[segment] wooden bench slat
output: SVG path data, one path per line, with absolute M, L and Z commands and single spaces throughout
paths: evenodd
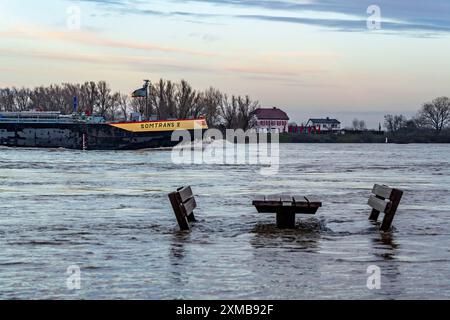
M 385 213 L 388 203 L 385 201 L 376 197 L 375 195 L 371 195 L 368 202 L 368 205 L 377 211 Z
M 391 227 L 393 220 L 403 195 L 403 191 L 398 189 L 387 187 L 389 186 L 383 185 L 375 184 L 372 190 L 372 194 L 369 199 L 368 204 L 373 208 L 369 219 L 377 223 L 380 213 L 384 213 L 384 218 L 380 228 L 381 231 L 388 232 Z
M 184 203 L 185 202 L 194 196 L 192 191 L 191 187 L 184 187 L 178 190 L 178 191 L 181 201 L 182 202 Z
M 267 196 L 265 201 L 268 202 L 276 202 L 280 203 L 281 201 L 281 196 L 279 195 L 269 195 L 271 196 Z
M 197 222 L 193 211 L 196 209 L 197 205 L 194 195 L 190 186 L 177 189 L 177 191 L 169 194 L 169 198 L 174 212 L 181 230 L 184 231 L 189 231 L 191 227 L 190 226 L 190 222 Z
M 293 196 L 294 202 L 296 204 L 303 204 L 301 203 L 305 204 L 305 203 L 307 204 L 308 203 L 305 198 L 304 196 L 300 196 L 296 195 L 297 196 Z
M 259 195 L 254 198 L 254 202 L 264 202 L 266 198 L 266 197 L 262 195 Z
M 293 198 L 292 196 L 284 195 L 281 196 L 281 201 L 283 206 L 293 206 L 294 203 Z
M 281 200 L 282 202 L 286 202 L 291 201 L 291 202 L 293 201 L 293 197 L 289 195 L 281 195 Z
M 376 184 L 373 188 L 372 193 L 377 196 L 381 197 L 385 199 L 390 199 L 393 191 L 393 189 L 387 186 L 380 185 Z
M 322 207 L 322 203 L 317 197 L 313 196 L 305 196 L 305 200 L 307 201 L 310 206 L 315 206 Z
M 185 215 L 187 216 L 191 215 L 192 212 L 196 209 L 197 205 L 195 198 L 191 198 L 185 203 L 181 205 L 183 209 Z

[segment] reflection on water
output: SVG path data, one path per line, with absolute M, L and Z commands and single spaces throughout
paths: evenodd
M 400 296 L 405 293 L 404 285 L 401 279 L 401 265 L 396 258 L 396 253 L 400 251 L 400 245 L 396 243 L 394 233 L 379 233 L 381 235 L 372 237 L 373 245 L 373 254 L 376 260 L 381 259 L 385 261 L 387 265 L 383 268 L 382 279 L 382 285 L 384 289 L 380 294 L 382 297 L 387 294 L 384 292 L 389 292 L 389 297 L 392 298 Z
M 324 222 L 317 219 L 306 219 L 297 223 L 296 229 L 292 230 L 281 230 L 277 228 L 275 223 L 271 224 L 266 224 L 258 223 L 252 231 L 255 235 L 251 242 L 252 246 L 256 249 L 276 248 L 280 250 L 309 252 L 313 253 L 318 251 L 319 245 L 319 241 L 321 238 L 321 233 L 325 233 L 332 230 L 327 229 Z
M 400 246 L 396 243 L 395 239 L 395 235 L 392 233 L 381 233 L 379 238 L 373 238 L 374 246 L 374 248 L 380 247 L 386 251 L 382 257 L 383 257 L 388 260 L 392 260 L 394 257 L 395 252 L 400 249 Z
M 341 299 L 450 298 L 449 267 L 450 227 L 450 148 L 444 145 L 281 145 L 281 173 L 272 177 L 260 176 L 258 167 L 247 165 L 172 165 L 170 151 L 108 152 L 86 152 L 59 150 L 0 149 L 0 298 L 135 299 L 246 299 Z M 275 215 L 257 213 L 251 204 L 254 195 L 281 193 L 317 195 L 325 204 L 315 217 L 298 215 L 296 230 L 278 230 L 275 226 Z M 370 211 L 366 204 L 373 183 L 387 184 L 406 190 L 394 223 L 393 233 L 382 234 L 368 219 Z M 195 212 L 198 220 L 191 233 L 179 232 L 167 195 L 181 185 L 192 185 L 200 208 Z M 76 292 L 66 289 L 66 270 L 69 265 L 80 265 L 82 272 L 82 289 Z M 382 272 L 382 289 L 374 291 L 367 289 L 367 267 L 378 265 Z

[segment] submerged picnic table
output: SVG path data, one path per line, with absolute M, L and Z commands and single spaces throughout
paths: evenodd
M 284 229 L 291 229 L 295 228 L 296 214 L 315 214 L 322 205 L 322 203 L 312 197 L 281 195 L 274 195 L 272 196 L 260 196 L 256 197 L 253 203 L 259 213 L 276 213 L 277 219 L 277 227 Z

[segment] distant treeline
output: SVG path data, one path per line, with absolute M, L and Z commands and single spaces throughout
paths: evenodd
M 402 115 L 386 115 L 384 125 L 388 131 L 387 136 L 391 142 L 400 143 L 450 143 L 450 99 L 447 97 L 438 97 L 432 101 L 424 104 L 422 106 L 415 117 L 408 119 Z
M 385 132 L 381 131 L 381 124 L 378 132 L 367 130 L 364 120 L 354 119 L 353 126 L 352 130 L 345 130 L 335 134 L 324 132 L 324 134 L 286 134 L 281 137 L 281 142 L 302 143 L 385 143 L 387 138 L 388 142 L 395 143 L 450 143 L 450 99 L 447 97 L 439 97 L 430 102 L 423 104 L 416 116 L 409 119 L 402 115 L 393 115 L 389 114 L 384 116 L 384 127 L 388 130 Z
M 130 95 L 119 92 L 114 92 L 104 80 L 99 82 L 88 82 L 81 84 L 64 83 L 60 85 L 41 86 L 32 89 L 28 88 L 0 88 L 0 111 L 26 111 L 34 109 L 44 111 L 59 111 L 64 114 L 70 114 L 74 111 L 73 106 L 74 97 L 77 97 L 79 111 L 104 117 L 108 120 L 119 120 L 129 118 L 130 112 L 139 112 L 143 114 L 145 110 L 145 98 L 130 98 Z M 183 80 L 178 83 L 161 79 L 156 83 L 149 86 L 149 101 L 150 113 L 161 119 L 178 118 L 178 119 L 205 116 L 210 127 L 240 129 L 248 130 L 252 125 L 253 111 L 259 107 L 259 103 L 248 96 L 229 96 L 212 87 L 204 91 L 195 90 L 187 81 Z

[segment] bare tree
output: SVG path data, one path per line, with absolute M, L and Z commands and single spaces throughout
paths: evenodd
M 358 131 L 363 131 L 367 130 L 367 128 L 366 124 L 364 120 L 360 120 L 356 118 L 352 121 L 352 126 L 353 130 Z
M 81 91 L 82 109 L 83 110 L 93 114 L 95 108 L 98 102 L 98 91 L 96 83 L 91 81 L 92 82 L 87 82 L 82 85 L 81 87 Z
M 0 89 L 0 110 L 6 111 L 9 112 L 14 111 L 14 93 L 10 88 Z
M 130 102 L 128 95 L 122 94 L 119 93 L 118 101 L 118 105 L 122 114 L 124 119 L 126 119 L 128 118 L 128 114 Z
M 394 117 L 394 125 L 397 131 L 403 128 L 407 125 L 407 121 L 406 117 L 402 115 L 399 115 Z
M 74 84 L 66 83 L 62 85 L 62 91 L 69 109 L 68 111 L 67 109 L 67 113 L 78 111 L 79 106 L 81 101 L 79 100 L 82 98 L 81 93 L 81 86 L 78 84 Z M 74 110 L 74 98 L 78 99 L 77 100 L 77 110 Z
M 425 103 L 419 113 L 420 117 L 425 124 L 434 129 L 437 133 L 441 132 L 444 127 L 450 122 L 450 99 L 447 97 L 440 97 L 435 99 L 431 102 Z
M 193 114 L 198 112 L 197 106 L 199 101 L 200 95 L 194 90 L 192 88 L 185 80 L 181 80 L 181 83 L 176 86 L 177 91 L 175 97 L 176 95 L 176 104 L 175 109 L 177 109 L 177 118 L 185 119 L 191 116 L 199 116 Z
M 201 96 L 199 104 L 201 107 L 202 112 L 205 117 L 209 127 L 214 127 L 220 125 L 220 110 L 221 104 L 223 100 L 223 94 L 218 90 L 211 87 L 207 90 L 201 94 Z
M 141 98 L 133 98 L 130 104 L 132 113 L 133 112 L 143 114 L 145 110 L 146 105 L 145 107 L 146 102 L 145 99 Z
M 30 96 L 31 103 L 31 107 L 35 109 L 45 110 L 47 101 L 48 101 L 47 96 L 47 88 L 46 88 L 42 86 L 38 87 L 31 91 Z
M 233 95 L 231 99 L 226 95 L 224 95 L 222 101 L 220 108 L 221 114 L 220 113 L 222 122 L 225 128 L 230 129 L 237 129 L 238 127 L 238 121 L 239 111 L 236 97 L 234 96 Z
M 354 120 L 353 118 L 352 125 L 353 130 L 358 130 L 359 126 L 359 120 L 355 118 Z
M 427 124 L 424 118 L 419 114 L 413 118 L 412 119 L 411 121 L 413 121 L 416 128 L 422 129 L 427 127 Z
M 122 112 L 121 107 L 121 94 L 117 92 L 112 94 L 111 93 L 109 103 L 110 105 L 108 109 L 107 118 L 108 118 L 114 121 Z
M 71 111 L 71 104 L 69 103 L 68 102 L 66 97 L 64 93 L 64 89 L 61 86 L 57 85 L 51 85 L 51 86 L 47 88 L 47 99 L 46 108 L 44 108 L 48 111 L 59 111 L 63 113 L 70 113 Z
M 389 114 L 384 117 L 385 118 L 384 125 L 390 133 L 391 132 L 395 132 L 405 127 L 407 123 L 407 120 L 405 116 L 401 115 L 393 115 Z
M 360 120 L 358 126 L 360 131 L 364 131 L 368 129 L 367 128 L 366 124 L 364 120 Z
M 254 115 L 255 110 L 259 107 L 259 102 L 257 101 L 252 101 L 249 96 L 241 97 L 240 95 L 237 99 L 238 106 L 239 110 L 238 119 L 238 126 L 245 131 L 252 128 L 255 124 L 253 121 Z
M 157 114 L 160 119 L 171 117 L 175 117 L 174 110 L 174 87 L 170 81 L 166 82 L 165 80 L 161 79 L 155 86 L 152 85 L 150 89 L 150 99 L 152 108 L 155 108 Z
M 109 110 L 112 106 L 113 102 L 112 99 L 111 90 L 108 84 L 104 81 L 100 81 L 97 85 L 98 91 L 98 101 L 97 112 L 100 116 L 105 117 Z
M 15 99 L 15 103 L 17 110 L 22 111 L 27 111 L 29 108 L 31 100 L 30 99 L 31 92 L 29 89 L 23 88 L 19 89 L 13 88 L 13 91 Z

